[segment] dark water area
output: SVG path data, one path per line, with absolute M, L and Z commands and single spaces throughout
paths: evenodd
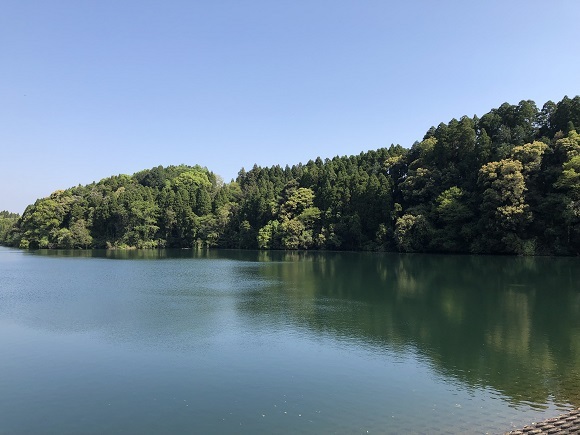
M 416 433 L 499 433 L 580 406 L 580 260 L 576 258 L 538 258 L 340 253 L 169 250 L 155 251 L 29 251 L 0 248 L 0 434 L 39 433 Z

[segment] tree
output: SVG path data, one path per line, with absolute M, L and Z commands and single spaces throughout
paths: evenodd
M 265 167 L 254 165 L 250 171 L 241 169 L 236 180 L 226 184 L 211 171 L 198 165 L 159 166 L 130 175 L 116 175 L 88 185 L 57 191 L 29 206 L 20 218 L 0 215 L 0 243 L 29 248 L 90 247 L 173 247 L 214 246 L 231 248 L 381 250 L 456 252 L 574 254 L 580 252 L 580 196 L 578 189 L 580 138 L 575 126 L 580 126 L 580 97 L 566 98 L 557 103 L 547 102 L 539 112 L 533 101 L 523 100 L 516 105 L 505 103 L 480 117 L 463 116 L 429 128 L 423 138 L 407 149 L 397 145 L 347 156 L 311 160 L 306 164 Z
M 467 204 L 465 192 L 457 186 L 453 186 L 443 192 L 437 197 L 434 211 L 438 227 L 435 238 L 432 243 L 435 249 L 450 252 L 461 252 L 470 242 L 473 235 L 473 228 L 469 223 L 473 217 L 473 213 Z
M 10 245 L 15 242 L 13 239 L 14 234 L 17 230 L 16 225 L 20 217 L 20 215 L 16 213 L 12 213 L 7 211 L 0 211 L 0 244 L 5 244 Z
M 423 215 L 418 215 L 406 214 L 397 219 L 395 230 L 395 240 L 399 249 L 404 252 L 423 252 L 427 250 L 432 230 Z
M 558 180 L 555 184 L 556 188 L 563 193 L 559 198 L 563 206 L 562 220 L 565 227 L 566 241 L 571 252 L 576 254 L 580 253 L 580 155 L 576 155 L 563 164 L 563 170 Z
M 483 166 L 479 173 L 479 182 L 483 190 L 483 201 L 480 208 L 482 216 L 480 221 L 483 231 L 480 241 L 487 250 L 503 252 L 518 253 L 524 234 L 525 225 L 530 221 L 531 215 L 523 194 L 526 190 L 522 163 L 516 160 L 505 159 L 498 162 L 492 162 Z
M 514 147 L 512 151 L 512 158 L 517 160 L 522 163 L 522 169 L 523 173 L 529 176 L 531 173 L 538 172 L 540 169 L 542 161 L 542 157 L 548 147 L 546 144 L 539 141 L 535 141 L 532 143 L 526 143 L 526 144 Z

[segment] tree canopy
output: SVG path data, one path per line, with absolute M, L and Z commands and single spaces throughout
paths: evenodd
M 532 100 L 522 101 L 516 105 L 505 103 L 480 117 L 463 116 L 429 129 L 421 140 L 406 148 L 396 145 L 355 155 L 313 160 L 291 166 L 254 167 L 247 171 L 242 168 L 234 182 L 226 183 L 205 167 L 184 165 L 154 168 L 129 175 L 112 176 L 95 183 L 55 192 L 27 207 L 22 216 L 0 212 L 0 240 L 3 244 L 25 248 L 175 248 L 205 247 L 275 249 L 381 250 L 408 252 L 430 252 L 576 255 L 580 253 L 580 135 L 575 128 L 580 125 L 580 96 L 555 102 L 548 101 L 540 110 Z

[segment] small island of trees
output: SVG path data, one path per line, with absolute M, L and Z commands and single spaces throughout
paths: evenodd
M 4 211 L 0 213 L 0 243 L 22 248 L 179 248 L 206 247 L 260 249 L 300 249 L 538 255 L 578 255 L 580 251 L 580 133 L 580 96 L 572 99 L 565 97 L 559 103 L 548 102 L 540 109 L 530 99 L 513 106 L 506 103 L 479 118 L 465 116 L 429 129 L 421 140 L 408 148 L 396 145 L 349 156 L 313 160 L 292 166 L 254 167 L 248 171 L 241 169 L 236 179 L 227 184 L 207 168 L 184 165 L 152 168 L 129 175 L 113 176 L 91 184 L 57 191 L 27 207 L 22 216 Z

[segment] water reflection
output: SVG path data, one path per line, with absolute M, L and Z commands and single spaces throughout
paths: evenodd
M 289 326 L 348 343 L 364 344 L 380 356 L 385 351 L 416 354 L 439 374 L 471 388 L 492 388 L 507 396 L 514 406 L 524 403 L 540 406 L 551 401 L 580 407 L 580 269 L 576 258 L 526 258 L 377 254 L 193 250 L 121 251 L 33 251 L 24 257 L 39 261 L 20 270 L 4 272 L 5 289 L 0 294 L 0 315 L 39 328 L 67 331 L 97 331 L 111 340 L 132 345 L 189 350 L 213 343 L 223 334 L 250 327 L 261 332 L 277 331 Z M 56 265 L 45 258 L 133 260 L 164 260 L 160 261 L 71 261 Z M 62 286 L 53 292 L 39 290 L 39 283 Z M 19 294 L 11 293 L 13 284 Z
M 42 249 L 27 251 L 22 251 L 13 249 L 1 248 L 4 253 L 11 252 L 34 256 L 61 258 L 65 257 L 74 258 L 96 258 L 118 260 L 154 260 L 177 259 L 224 259 L 255 262 L 260 261 L 270 261 L 271 257 L 270 253 L 258 251 L 238 250 L 234 249 L 230 250 L 214 250 L 200 248 L 196 249 L 161 249 L 157 250 L 125 249 L 104 249 L 82 250 L 77 249 L 73 250 L 63 249 Z M 297 253 L 289 253 L 280 257 L 285 261 L 302 258 L 305 253 Z
M 551 398 L 560 403 L 570 403 L 580 407 L 580 292 L 576 284 L 580 281 L 580 271 L 576 259 L 403 255 L 343 254 L 297 254 L 264 253 L 264 258 L 279 262 L 260 271 L 266 278 L 281 277 L 284 285 L 240 304 L 240 310 L 254 316 L 258 313 L 291 317 L 297 323 L 322 333 L 365 341 L 372 345 L 395 349 L 405 349 L 412 345 L 440 374 L 457 379 L 473 388 L 490 386 L 511 398 L 514 404 L 525 402 L 542 405 Z M 280 291 L 284 294 L 285 304 L 280 304 Z

